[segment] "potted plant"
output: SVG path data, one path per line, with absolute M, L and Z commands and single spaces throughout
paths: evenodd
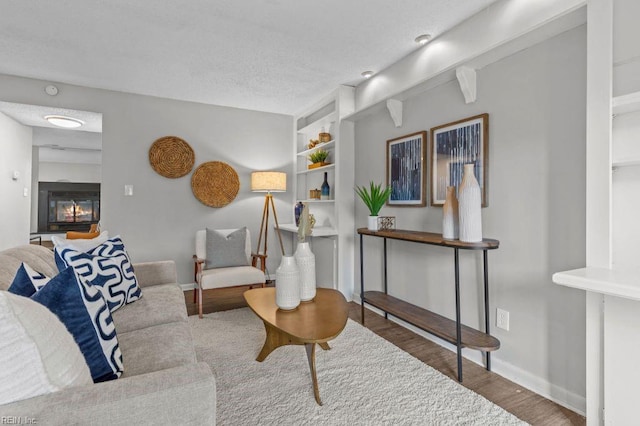
M 387 201 L 391 194 L 391 187 L 387 187 L 383 190 L 381 184 L 376 184 L 371 180 L 369 189 L 365 186 L 360 187 L 356 187 L 355 191 L 360 197 L 369 210 L 370 211 L 370 215 L 368 219 L 368 229 L 374 231 L 378 231 L 378 214 L 380 210 Z
M 328 151 L 321 149 L 318 150 L 310 154 L 308 158 L 313 163 L 308 166 L 309 169 L 320 167 L 326 165 L 325 161 L 328 157 L 329 154 Z

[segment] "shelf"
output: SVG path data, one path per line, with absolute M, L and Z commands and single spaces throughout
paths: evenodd
M 337 232 L 334 228 L 328 227 L 318 226 L 313 228 L 312 227 L 312 232 L 311 237 L 323 237 L 336 236 Z M 298 234 L 298 227 L 294 224 L 280 224 L 279 226 L 282 231 L 290 232 Z
M 406 230 L 372 231 L 366 228 L 360 228 L 356 231 L 361 234 L 391 239 L 434 245 L 442 246 L 461 249 L 480 250 L 486 250 L 497 249 L 499 246 L 499 240 L 485 238 L 481 242 L 471 243 L 463 242 L 459 240 L 454 240 L 444 239 L 441 234 L 426 232 Z
M 635 92 L 626 95 L 618 96 L 612 98 L 612 113 L 615 115 L 628 113 L 638 111 L 640 111 L 640 92 Z
M 305 157 L 314 152 L 319 150 L 320 149 L 330 149 L 334 148 L 335 144 L 335 140 L 331 140 L 331 141 L 323 143 L 321 143 L 310 149 L 305 150 L 298 153 L 297 152 L 297 156 L 304 157 Z
M 335 163 L 333 163 L 322 167 L 320 167 L 313 169 L 308 169 L 300 171 L 299 171 L 295 174 L 300 175 L 301 175 L 315 172 L 324 170 L 331 169 L 335 168 Z
M 612 167 L 619 167 L 636 166 L 640 165 L 640 159 L 636 159 L 630 158 L 632 159 L 627 158 L 629 159 L 617 160 L 612 163 Z
M 553 274 L 552 279 L 554 283 L 570 287 L 638 301 L 640 301 L 640 269 L 614 269 L 604 268 L 588 267 L 579 269 L 560 272 Z
M 324 116 L 297 130 L 297 133 L 300 134 L 310 135 L 315 134 L 315 137 L 317 137 L 320 130 L 324 127 L 327 132 L 331 126 L 331 124 L 337 122 L 338 118 L 336 111 Z
M 391 296 L 378 291 L 366 291 L 364 294 L 364 302 L 369 304 L 440 338 L 454 345 L 457 345 L 456 336 L 456 322 L 438 314 L 416 306 Z M 485 333 L 461 324 L 461 333 L 462 347 L 466 347 L 483 351 L 494 351 L 500 348 L 500 343 L 498 339 Z
M 325 200 L 311 199 L 308 199 L 304 200 L 297 200 L 303 203 L 333 203 L 336 201 L 332 199 L 330 200 Z

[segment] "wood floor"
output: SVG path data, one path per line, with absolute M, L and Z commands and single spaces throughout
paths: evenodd
M 463 385 L 505 409 L 524 421 L 534 425 L 585 425 L 586 421 L 584 417 L 534 393 L 494 373 L 490 372 L 470 361 L 463 360 Z M 457 376 L 457 359 L 456 354 L 400 326 L 369 310 L 365 310 L 365 327 L 454 380 Z M 203 302 L 203 312 L 208 313 L 238 308 L 247 306 L 242 295 L 246 287 L 210 291 L 206 293 Z M 184 296 L 189 315 L 197 315 L 197 306 L 193 302 L 193 291 L 187 291 Z M 360 305 L 350 302 L 349 318 L 360 323 Z

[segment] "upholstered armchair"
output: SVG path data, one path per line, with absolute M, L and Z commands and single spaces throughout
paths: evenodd
M 230 287 L 259 285 L 264 287 L 266 282 L 265 273 L 266 256 L 252 253 L 250 233 L 247 228 L 217 230 L 207 229 L 196 231 L 195 252 L 194 259 L 196 288 L 194 292 L 194 303 L 198 304 L 199 317 L 202 318 L 202 292 L 207 290 Z

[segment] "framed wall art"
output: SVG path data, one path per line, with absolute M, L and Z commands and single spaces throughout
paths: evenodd
M 482 192 L 482 206 L 487 207 L 488 145 L 488 127 L 489 115 L 487 113 L 431 128 L 431 164 L 432 168 L 431 185 L 431 206 L 442 206 L 445 200 L 447 186 L 459 186 L 462 180 L 462 175 L 465 164 L 474 164 L 474 172 Z
M 395 206 L 403 206 L 420 207 L 426 205 L 426 174 L 425 157 L 427 138 L 427 131 L 421 131 L 387 141 L 387 184 L 392 190 L 386 205 Z

